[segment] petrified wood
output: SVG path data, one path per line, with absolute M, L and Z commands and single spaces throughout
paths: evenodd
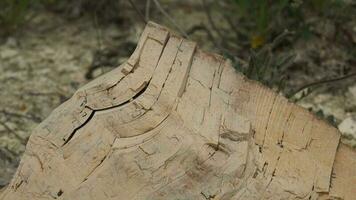
M 217 199 L 221 200 L 240 199 L 244 200 L 267 199 L 356 199 L 356 153 L 341 143 L 338 130 L 318 119 L 310 113 L 260 84 L 247 79 L 235 71 L 230 62 L 222 57 L 201 51 L 195 43 L 179 37 L 165 28 L 151 22 L 147 24 L 135 51 L 125 63 L 81 88 L 66 102 L 54 110 L 52 114 L 33 131 L 19 167 L 11 183 L 0 195 L 0 200 L 148 200 L 187 199 L 196 200 Z

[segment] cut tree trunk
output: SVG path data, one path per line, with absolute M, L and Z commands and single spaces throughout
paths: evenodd
M 184 39 L 174 34 L 165 28 L 151 22 L 146 27 L 134 53 L 124 64 L 79 89 L 73 97 L 59 107 L 33 131 L 18 170 L 9 186 L 0 195 L 0 200 L 138 200 L 145 199 L 149 200 L 186 199 L 196 200 L 217 199 L 221 200 L 240 199 L 356 199 L 356 152 L 340 143 L 340 134 L 337 129 L 320 120 L 304 109 L 296 105 L 262 85 L 248 79 L 235 71 L 230 62 L 222 57 L 204 52 L 198 49 L 195 43 Z

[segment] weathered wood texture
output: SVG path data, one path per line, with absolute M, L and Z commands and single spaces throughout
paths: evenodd
M 305 110 L 260 84 L 249 80 L 240 74 L 235 72 L 229 61 L 220 56 L 206 53 L 198 49 L 195 43 L 175 35 L 165 28 L 150 22 L 146 27 L 135 51 L 126 63 L 83 87 L 69 100 L 59 107 L 33 131 L 20 165 L 11 183 L 1 195 L 0 200 L 111 200 L 146 199 L 150 200 L 171 199 L 219 199 L 223 200 L 236 199 L 356 199 L 356 153 L 339 142 L 340 134 L 336 129 L 321 121 Z

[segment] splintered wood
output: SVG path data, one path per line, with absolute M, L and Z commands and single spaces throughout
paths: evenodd
M 337 130 L 260 84 L 249 80 L 234 70 L 229 61 L 220 56 L 203 52 L 197 48 L 195 43 L 175 35 L 165 28 L 151 22 L 146 27 L 135 51 L 127 62 L 83 87 L 69 100 L 54 110 L 52 114 L 33 131 L 19 167 L 11 183 L 0 195 L 0 200 L 144 200 L 184 199 L 195 200 L 217 199 L 221 200 L 288 199 L 356 199 L 356 153 L 339 142 L 340 135 Z

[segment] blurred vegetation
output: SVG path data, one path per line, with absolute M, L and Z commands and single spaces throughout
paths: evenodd
M 262 46 L 265 42 L 268 35 L 270 31 L 276 28 L 278 24 L 276 19 L 279 18 L 283 10 L 287 8 L 289 4 L 289 0 L 274 0 L 272 7 L 270 1 L 266 0 L 258 0 L 254 1 L 246 0 L 234 0 L 236 12 L 239 21 L 247 25 L 246 29 L 253 30 L 250 34 L 251 47 L 256 48 Z
M 341 17 L 339 15 L 345 14 L 345 5 L 343 0 L 272 0 L 228 0 L 226 1 L 231 7 L 229 15 L 233 16 L 233 24 L 238 24 L 240 29 L 239 34 L 241 40 L 246 39 L 250 41 L 250 46 L 255 49 L 261 47 L 268 42 L 271 38 L 281 33 L 286 29 L 297 26 L 300 31 L 307 35 L 305 24 L 300 23 L 307 21 L 303 18 L 308 17 L 303 14 L 306 10 L 330 17 Z M 26 23 L 31 17 L 28 11 L 38 8 L 46 8 L 53 11 L 58 11 L 70 16 L 79 16 L 85 13 L 94 14 L 99 14 L 106 22 L 119 14 L 120 10 L 119 4 L 120 0 L 103 0 L 99 1 L 93 0 L 80 0 L 76 1 L 64 0 L 0 0 L 0 22 L 1 32 L 12 33 Z
M 78 17 L 85 14 L 94 15 L 100 15 L 103 23 L 118 20 L 119 12 L 119 4 L 120 0 L 102 0 L 98 1 L 94 0 L 80 0 L 76 1 L 64 0 L 0 0 L 0 35 L 5 35 L 14 34 L 18 30 L 24 26 L 31 18 L 35 16 L 37 10 L 45 8 L 47 10 L 63 14 L 64 17 L 73 18 Z
M 314 36 L 320 34 L 313 31 L 318 24 L 323 24 L 327 19 L 333 22 L 337 28 L 339 24 L 347 22 L 352 17 L 351 13 L 356 9 L 348 7 L 346 3 L 342 0 L 310 0 L 306 1 L 300 0 L 258 0 L 254 1 L 244 0 L 231 0 L 234 5 L 230 11 L 229 16 L 230 26 L 232 30 L 234 26 L 238 27 L 237 33 L 237 37 L 233 41 L 237 43 L 242 43 L 242 41 L 249 41 L 242 50 L 249 49 L 249 60 L 247 64 L 235 63 L 236 69 L 244 74 L 251 79 L 257 80 L 278 91 L 283 91 L 288 74 L 288 69 L 293 63 L 294 56 L 293 53 L 293 44 L 299 39 L 303 40 L 306 42 Z M 293 91 L 289 91 L 287 96 L 292 97 Z M 237 56 L 244 53 L 241 51 L 237 51 Z M 335 35 L 335 44 L 338 40 L 337 35 Z M 350 42 L 340 41 L 344 44 Z M 229 52 L 234 52 L 232 48 Z M 230 58 L 234 55 L 228 55 Z
M 353 10 L 347 7 L 343 0 L 256 0 L 234 0 L 212 1 L 203 0 L 203 4 L 216 5 L 219 15 L 223 15 L 225 20 L 215 25 L 215 19 L 208 5 L 204 5 L 212 28 L 210 35 L 212 41 L 221 51 L 225 55 L 233 60 L 239 55 L 249 62 L 244 64 L 235 61 L 235 68 L 245 74 L 248 78 L 260 81 L 269 86 L 278 90 L 283 90 L 285 85 L 284 81 L 287 77 L 288 68 L 292 65 L 294 56 L 289 50 L 294 42 L 298 39 L 308 40 L 313 35 L 312 30 L 313 23 L 311 19 L 316 16 L 325 19 L 329 19 L 337 23 L 341 23 L 348 20 L 350 14 Z M 94 16 L 95 18 L 100 15 L 100 23 L 110 22 L 121 23 L 120 12 L 120 0 L 104 0 L 100 1 L 92 0 L 80 0 L 76 1 L 64 0 L 0 0 L 0 34 L 12 34 L 25 25 L 35 14 L 36 9 L 45 8 L 49 10 L 63 14 L 67 18 L 73 18 L 87 14 Z M 224 24 L 229 24 L 229 28 L 223 29 L 224 34 L 217 25 Z
M 324 17 L 336 18 L 344 16 L 349 16 L 346 5 L 343 0 L 310 0 L 306 1 L 300 0 L 257 0 L 253 1 L 247 0 L 233 0 L 234 4 L 231 15 L 235 15 L 234 22 L 247 32 L 251 48 L 257 48 L 263 46 L 272 37 L 281 33 L 286 29 L 291 29 L 300 33 L 304 33 L 304 37 L 309 33 L 306 33 L 308 24 L 306 23 L 312 15 L 321 15 Z
M 30 0 L 1 0 L 0 3 L 0 26 L 3 32 L 9 32 L 13 31 L 20 25 L 24 23 L 29 5 L 31 4 Z

